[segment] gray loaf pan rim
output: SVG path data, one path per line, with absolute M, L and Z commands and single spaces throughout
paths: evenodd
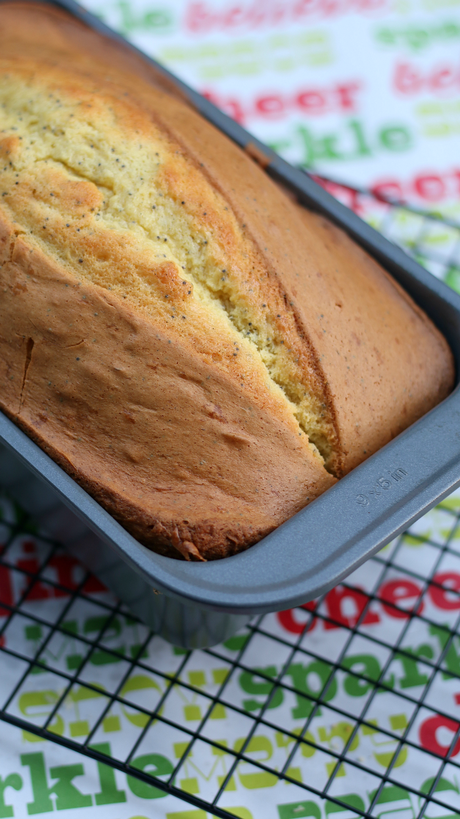
M 94 29 L 121 42 L 150 62 L 164 75 L 175 82 L 197 110 L 235 142 L 258 158 L 272 178 L 289 187 L 306 207 L 325 215 L 343 229 L 393 275 L 436 324 L 450 344 L 457 366 L 456 388 L 448 398 L 345 477 L 320 497 L 247 551 L 231 557 L 205 563 L 192 563 L 161 556 L 142 546 L 10 420 L 0 412 L 0 441 L 13 453 L 101 538 L 113 548 L 113 558 L 126 566 L 128 580 L 130 568 L 155 590 L 184 603 L 197 605 L 200 609 L 251 615 L 286 609 L 312 600 L 330 589 L 460 484 L 460 397 L 458 381 L 458 364 L 460 357 L 460 296 L 433 276 L 329 194 L 302 171 L 291 166 L 202 97 L 71 0 L 55 0 L 49 4 L 67 11 Z

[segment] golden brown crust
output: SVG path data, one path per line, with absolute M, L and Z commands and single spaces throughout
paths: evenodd
M 11 245 L 10 260 L 2 264 L 2 316 L 0 338 L 0 406 L 143 543 L 165 552 L 196 549 L 206 559 L 233 554 L 259 539 L 335 482 L 299 438 L 297 431 L 279 423 L 268 394 L 258 407 L 228 375 L 203 362 L 192 350 L 171 340 L 100 287 L 78 283 L 20 237 Z
M 445 398 L 453 388 L 454 370 L 452 354 L 444 338 L 413 301 L 373 259 L 326 219 L 294 204 L 267 176 L 261 191 L 259 167 L 227 142 L 220 145 L 221 151 L 212 150 L 213 135 L 186 112 L 176 106 L 170 117 L 191 155 L 200 151 L 205 170 L 215 185 L 219 184 L 263 256 L 267 266 L 281 283 L 296 320 L 298 331 L 310 360 L 304 363 L 321 383 L 334 426 L 337 450 L 333 471 L 340 478 Z M 249 211 L 248 202 L 256 203 L 254 210 Z
M 177 228 L 171 253 L 162 255 L 144 204 L 134 210 L 126 192 L 115 188 L 121 177 L 113 156 L 106 158 L 105 177 L 84 153 L 69 158 L 47 132 L 41 138 L 44 148 L 29 165 L 24 143 L 13 130 L 0 136 L 4 188 L 0 202 L 0 406 L 141 541 L 163 553 L 195 559 L 223 557 L 251 545 L 335 482 L 306 440 L 305 429 L 325 455 L 328 468 L 340 477 L 448 395 L 453 383 L 453 358 L 443 337 L 391 278 L 341 231 L 293 203 L 250 158 L 177 99 L 162 92 L 171 90 L 142 59 L 93 33 L 55 9 L 8 2 L 0 6 L 0 70 L 41 94 L 45 88 L 75 106 L 105 135 L 119 141 L 132 164 L 141 139 L 150 158 L 158 147 L 158 169 L 147 171 Z M 202 269 L 219 272 L 218 286 L 200 279 Z M 187 268 L 190 246 L 199 246 L 194 270 Z M 56 113 L 57 127 L 72 126 Z
M 112 72 L 119 77 L 120 69 L 135 82 L 136 78 L 141 78 L 158 89 L 190 105 L 188 98 L 183 94 L 175 83 L 152 67 L 150 63 L 128 46 L 122 46 L 115 40 L 97 34 L 76 18 L 69 15 L 63 10 L 48 3 L 42 4 L 26 2 L 2 2 L 0 22 L 0 37 L 2 41 L 2 48 L 6 50 L 9 45 L 32 57 L 44 58 L 44 47 L 48 53 L 63 64 L 86 66 L 93 71 L 96 63 L 102 70 L 102 76 L 110 77 Z
M 349 471 L 421 417 L 446 397 L 453 387 L 454 377 L 453 357 L 445 339 L 424 313 L 390 275 L 385 271 L 344 233 L 322 217 L 299 208 L 304 236 L 310 247 L 310 262 L 307 276 L 299 277 L 297 295 L 303 321 L 313 328 L 315 314 L 318 319 L 314 331 L 316 342 L 336 412 L 343 451 L 344 473 Z

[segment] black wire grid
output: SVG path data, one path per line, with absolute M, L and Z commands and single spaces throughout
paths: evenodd
M 143 626 L 52 540 L 43 536 L 30 517 L 5 495 L 0 494 L 0 714 L 0 719 L 22 729 L 33 753 L 37 738 L 47 739 L 94 759 L 102 772 L 117 769 L 129 775 L 133 793 L 149 795 L 167 792 L 213 816 L 266 817 L 263 799 L 269 799 L 280 819 L 309 816 L 428 817 L 460 817 L 460 493 L 453 495 L 363 566 L 334 592 L 291 612 L 261 616 L 224 644 L 201 652 L 173 649 Z M 460 227 L 451 222 L 353 192 L 354 204 L 381 230 L 455 287 L 460 280 Z M 231 807 L 245 799 L 250 809 Z M 347 199 L 350 188 L 333 191 Z M 255 794 L 260 805 L 258 813 L 253 804 Z

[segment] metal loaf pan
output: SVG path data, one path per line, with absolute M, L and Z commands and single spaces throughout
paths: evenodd
M 202 564 L 180 561 L 155 554 L 135 541 L 125 530 L 7 418 L 0 413 L 0 441 L 8 450 L 0 454 L 0 485 L 8 486 L 34 514 L 42 513 L 45 522 L 87 566 L 141 618 L 170 641 L 188 648 L 208 646 L 227 638 L 254 615 L 300 605 L 327 591 L 460 484 L 460 397 L 457 383 L 455 391 L 442 403 L 335 485 L 327 492 L 248 551 L 227 559 Z M 458 366 L 460 355 L 460 297 L 337 201 L 301 171 L 288 164 L 206 100 L 153 61 L 148 60 L 167 79 L 174 82 L 193 107 L 257 160 L 271 177 L 291 189 L 305 206 L 323 214 L 342 228 L 392 274 L 434 321 L 451 345 Z M 123 43 L 125 48 L 140 52 L 71 0 L 56 0 L 50 4 L 62 8 L 97 31 Z M 68 519 L 54 508 L 58 500 L 71 510 Z M 75 526 L 75 514 L 85 523 L 82 529 Z

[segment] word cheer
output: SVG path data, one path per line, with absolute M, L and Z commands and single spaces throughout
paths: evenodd
M 458 200 L 460 193 L 460 168 L 455 167 L 443 172 L 426 170 L 407 179 L 400 179 L 396 177 L 378 178 L 370 187 L 371 193 L 378 199 L 388 199 L 403 202 L 417 199 L 424 203 L 445 202 L 453 199 Z M 349 207 L 359 213 L 365 213 L 365 207 L 367 203 L 363 200 L 359 191 L 330 181 L 323 180 L 319 177 L 317 181 Z
M 233 95 L 228 97 L 211 90 L 202 91 L 203 95 L 237 121 L 243 123 L 252 118 L 260 118 L 274 120 L 281 118 L 289 114 L 300 114 L 316 116 L 332 113 L 351 113 L 357 111 L 357 95 L 362 87 L 361 81 L 353 80 L 347 82 L 335 83 L 329 86 L 301 88 L 294 93 L 290 93 L 279 91 L 261 94 L 247 102 Z
M 416 581 L 403 577 L 384 582 L 378 589 L 373 602 L 362 589 L 339 586 L 332 589 L 324 599 L 324 616 L 321 620 L 324 629 L 329 630 L 341 627 L 354 627 L 367 607 L 366 613 L 361 624 L 366 625 L 379 623 L 383 614 L 392 618 L 407 619 L 413 612 L 415 604 L 422 592 L 422 588 Z M 437 572 L 428 588 L 427 594 L 430 602 L 438 609 L 444 611 L 460 610 L 460 574 L 453 571 Z M 305 618 L 299 620 L 299 610 L 291 609 L 277 614 L 280 623 L 289 632 L 299 634 L 306 629 L 313 630 L 320 619 L 314 616 L 307 625 Z M 315 602 L 303 604 L 302 608 L 311 611 L 315 606 Z M 421 614 L 426 604 L 422 601 L 417 608 L 417 614 Z

